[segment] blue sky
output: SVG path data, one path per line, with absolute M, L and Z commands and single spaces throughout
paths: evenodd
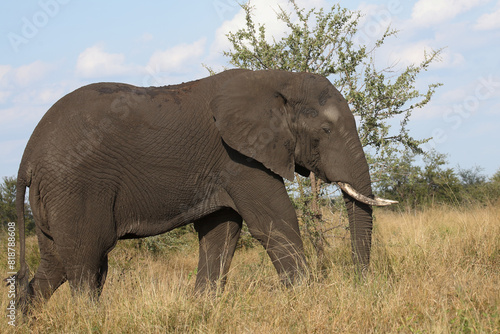
M 36 124 L 53 103 L 66 94 L 85 84 L 103 81 L 118 81 L 143 86 L 173 84 L 205 77 L 208 73 L 202 63 L 218 69 L 228 65 L 221 52 L 230 48 L 224 35 L 229 31 L 235 31 L 244 24 L 244 15 L 235 0 L 160 1 L 27 0 L 2 2 L 0 13 L 0 176 L 15 176 L 25 146 Z M 400 31 L 396 38 L 391 38 L 377 54 L 376 61 L 381 67 L 395 64 L 399 68 L 422 61 L 425 50 L 444 48 L 442 59 L 420 77 L 417 86 L 423 90 L 430 83 L 439 82 L 443 84 L 427 107 L 415 112 L 410 123 L 411 134 L 418 138 L 435 137 L 427 146 L 447 155 L 451 168 L 459 165 L 463 168 L 481 166 L 488 177 L 500 168 L 500 0 L 378 0 L 374 1 L 340 1 L 341 6 L 366 13 L 360 25 L 360 37 L 367 41 L 375 40 L 388 24 Z M 287 0 L 253 0 L 258 21 L 266 24 L 270 33 L 278 37 L 282 35 L 283 28 L 276 22 L 275 11 L 279 5 L 287 9 Z M 337 2 L 324 0 L 297 0 L 301 7 L 330 7 Z

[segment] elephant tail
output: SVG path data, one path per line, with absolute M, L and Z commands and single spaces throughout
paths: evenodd
M 25 200 L 26 188 L 30 183 L 19 173 L 17 180 L 16 191 L 16 201 L 17 221 L 19 230 L 20 256 L 20 270 L 15 274 L 16 286 L 16 297 L 19 302 L 18 307 L 22 309 L 26 306 L 24 305 L 19 305 L 27 301 L 28 295 L 28 289 L 30 272 L 26 260 L 26 251 L 25 228 Z

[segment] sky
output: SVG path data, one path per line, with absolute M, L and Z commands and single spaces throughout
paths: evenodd
M 46 111 L 60 98 L 79 87 L 94 82 L 122 82 L 140 86 L 155 86 L 180 83 L 205 77 L 209 74 L 203 64 L 218 70 L 231 66 L 221 52 L 230 49 L 226 34 L 244 26 L 244 14 L 236 0 L 159 1 L 98 0 L 26 0 L 22 1 L 2 1 L 0 13 L 0 177 L 15 176 L 26 144 L 33 130 Z M 390 37 L 376 55 L 376 63 L 381 69 L 394 64 L 396 69 L 421 62 L 426 52 L 443 48 L 440 61 L 431 65 L 428 71 L 419 76 L 416 87 L 423 90 L 431 83 L 442 83 L 429 104 L 413 113 L 409 126 L 411 135 L 417 138 L 434 137 L 424 148 L 447 154 L 450 167 L 472 168 L 479 165 L 484 175 L 490 176 L 500 169 L 500 0 L 424 0 L 412 1 L 392 0 L 354 1 L 296 0 L 300 7 L 329 9 L 335 3 L 352 10 L 359 10 L 364 14 L 359 27 L 359 39 L 369 43 L 375 41 L 388 25 L 399 31 L 396 37 Z M 283 28 L 276 20 L 277 7 L 290 8 L 287 0 L 252 0 L 257 22 L 266 24 L 268 33 L 277 38 L 283 36 Z

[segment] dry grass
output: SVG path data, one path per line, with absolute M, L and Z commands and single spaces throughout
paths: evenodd
M 100 304 L 92 304 L 85 299 L 72 297 L 66 283 L 52 298 L 49 303 L 35 312 L 37 320 L 29 324 L 21 324 L 16 331 L 21 333 L 310 333 L 500 333 L 500 207 L 491 206 L 459 209 L 445 208 L 432 208 L 422 212 L 400 213 L 377 211 L 376 216 L 371 273 L 362 284 L 353 277 L 349 251 L 349 240 L 345 231 L 338 231 L 328 251 L 328 262 L 323 265 L 324 271 L 312 270 L 313 281 L 290 289 L 282 289 L 277 281 L 277 276 L 266 255 L 261 249 L 238 250 L 233 263 L 226 292 L 217 297 L 208 296 L 201 298 L 192 295 L 197 257 L 194 237 L 189 250 L 155 257 L 135 249 L 124 243 L 111 253 L 110 271 Z M 1 307 L 5 309 L 7 301 L 3 297 Z

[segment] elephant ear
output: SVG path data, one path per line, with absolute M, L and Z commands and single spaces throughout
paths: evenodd
M 286 107 L 286 99 L 283 92 L 286 88 L 287 82 L 283 77 L 286 73 L 278 71 L 249 71 L 240 74 L 224 83 L 211 103 L 211 107 L 217 128 L 226 144 L 246 156 L 256 160 L 275 173 L 289 180 L 293 180 L 295 167 L 294 153 L 295 149 L 295 139 L 288 125 Z

